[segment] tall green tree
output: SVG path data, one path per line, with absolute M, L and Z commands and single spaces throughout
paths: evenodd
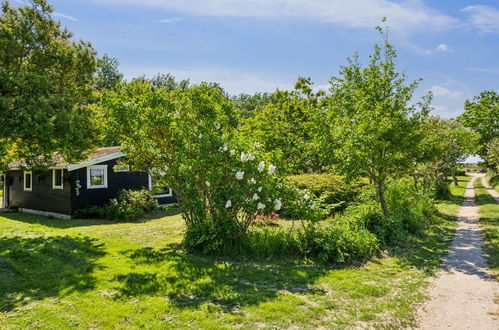
M 481 157 L 486 159 L 487 155 L 487 146 L 492 140 L 499 137 L 499 94 L 495 91 L 491 90 L 481 92 L 479 96 L 474 97 L 472 101 L 466 100 L 464 107 L 465 109 L 464 113 L 458 119 L 466 126 L 471 128 L 481 135 L 479 142 L 480 147 L 477 152 Z
M 272 93 L 258 93 L 252 94 L 243 93 L 231 97 L 231 100 L 240 111 L 243 118 L 249 118 L 255 115 L 256 112 L 260 111 L 268 105 L 274 102 L 273 95 Z
M 460 162 L 476 151 L 476 145 L 479 135 L 472 130 L 464 126 L 457 119 L 446 119 L 436 116 L 428 116 L 420 127 L 420 132 L 423 138 L 418 147 L 417 157 L 414 162 L 416 165 L 412 173 L 416 181 L 422 185 L 424 192 L 430 192 L 433 188 L 433 193 L 438 197 L 445 197 L 444 195 L 448 193 L 447 182 L 447 178 L 449 175 L 453 177 L 454 183 L 457 186 L 456 170 Z
M 279 156 L 282 165 L 289 173 L 298 173 L 307 171 L 308 169 L 317 170 L 321 168 L 319 154 L 321 150 L 317 147 L 315 136 L 320 120 L 317 118 L 322 116 L 322 102 L 324 95 L 324 91 L 314 92 L 310 78 L 298 78 L 294 90 L 290 91 L 277 90 L 272 96 L 272 102 L 261 108 L 255 108 L 254 115 L 246 120 L 241 130 L 245 135 L 261 144 L 264 150 L 271 152 Z
M 499 172 L 499 138 L 495 138 L 489 143 L 487 151 L 487 162 L 493 167 L 496 172 Z
M 72 35 L 67 29 L 61 28 L 60 23 L 52 18 L 53 8 L 44 0 L 31 0 L 28 5 L 14 8 L 6 1 L 2 2 L 0 21 L 0 161 L 4 165 L 13 158 L 24 158 L 28 163 L 33 164 L 40 160 L 39 155 L 50 157 L 53 152 L 59 152 L 69 161 L 83 158 L 81 154 L 93 146 L 96 131 L 92 111 L 85 105 L 93 98 L 92 91 L 93 74 L 96 70 L 95 52 L 88 42 L 72 40 Z
M 99 90 L 115 88 L 123 79 L 123 74 L 119 70 L 119 61 L 115 58 L 109 57 L 106 53 L 98 62 L 98 70 L 95 75 L 94 80 L 94 84 L 95 88 Z
M 388 41 L 386 31 L 377 28 L 383 37 L 383 43 L 375 46 L 367 66 L 362 65 L 357 54 L 348 60 L 348 65 L 341 67 L 340 74 L 330 80 L 330 94 L 328 98 L 328 107 L 329 129 L 324 140 L 324 149 L 329 149 L 327 156 L 340 172 L 350 178 L 362 176 L 368 176 L 375 186 L 381 207 L 385 215 L 389 213 L 385 199 L 385 188 L 388 180 L 406 174 L 412 166 L 413 152 L 421 139 L 417 129 L 421 121 L 429 111 L 430 96 L 425 97 L 416 105 L 413 101 L 413 94 L 418 84 L 418 80 L 406 85 L 406 74 L 396 71 L 396 51 Z

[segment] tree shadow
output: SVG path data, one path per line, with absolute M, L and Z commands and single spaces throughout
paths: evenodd
M 96 260 L 105 255 L 103 245 L 96 240 L 88 237 L 52 236 L 26 237 L 16 236 L 14 237 L 0 237 L 0 311 L 8 311 L 34 300 L 40 300 L 45 298 L 69 294 L 76 291 L 83 292 L 95 287 L 95 279 L 91 274 L 97 266 Z
M 435 273 L 440 267 L 443 257 L 445 257 L 456 232 L 452 226 L 442 226 L 434 223 L 421 235 L 408 237 L 403 246 L 394 247 L 389 250 L 389 254 L 398 258 L 398 263 L 402 266 L 415 267 L 431 275 Z M 456 217 L 451 216 L 438 212 L 435 221 L 453 222 L 458 221 Z
M 209 258 L 182 253 L 179 245 L 159 250 L 148 248 L 125 251 L 131 262 L 138 264 L 156 265 L 162 269 L 154 272 L 132 272 L 116 276 L 115 280 L 121 283 L 120 293 L 119 297 L 133 297 L 143 295 L 165 296 L 175 306 L 181 308 L 198 308 L 203 304 L 208 303 L 225 312 L 236 313 L 240 307 L 257 304 L 276 297 L 284 291 L 291 292 L 301 292 L 315 294 L 323 294 L 320 289 L 313 285 L 317 279 L 329 270 L 323 266 L 281 262 L 272 263 L 266 262 L 246 262 Z
M 105 225 L 116 225 L 124 222 L 117 222 L 104 219 L 78 219 L 64 220 L 41 216 L 23 213 L 13 212 L 11 213 L 1 213 L 0 216 L 7 219 L 22 222 L 29 224 L 36 224 L 51 228 L 63 229 L 72 228 Z M 126 223 L 142 223 L 160 219 L 164 217 L 177 215 L 181 212 L 175 208 L 164 210 L 148 214 L 142 219 L 128 222 Z

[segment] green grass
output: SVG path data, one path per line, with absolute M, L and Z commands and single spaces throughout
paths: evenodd
M 164 214 L 140 223 L 116 224 L 101 220 L 77 220 L 65 221 L 42 218 L 14 213 L 0 217 L 0 329 L 35 328 L 185 328 L 286 328 L 290 327 L 309 328 L 347 328 L 358 327 L 395 328 L 416 326 L 415 311 L 426 296 L 426 279 L 434 272 L 454 233 L 458 197 L 452 202 L 438 202 L 439 213 L 431 229 L 425 235 L 410 242 L 407 248 L 384 255 L 360 267 L 337 269 L 301 261 L 262 261 L 219 259 L 187 255 L 178 247 L 184 228 L 179 214 Z M 462 179 L 456 193 L 462 194 L 466 179 Z
M 499 205 L 491 195 L 487 191 L 480 180 L 475 180 L 475 196 L 476 204 L 479 205 L 480 222 L 484 230 L 484 234 L 485 242 L 484 246 L 490 268 L 495 271 L 499 271 Z

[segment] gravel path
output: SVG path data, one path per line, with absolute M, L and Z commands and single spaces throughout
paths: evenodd
M 459 210 L 459 223 L 456 234 L 449 251 L 442 264 L 442 269 L 432 281 L 430 288 L 430 301 L 426 303 L 420 311 L 420 329 L 488 329 L 499 330 L 499 320 L 491 315 L 498 312 L 498 306 L 494 302 L 494 298 L 499 292 L 499 283 L 493 280 L 488 272 L 486 262 L 482 255 L 483 233 L 478 224 L 479 217 L 478 208 L 475 204 L 473 183 L 481 176 L 475 175 L 467 185 L 464 203 Z

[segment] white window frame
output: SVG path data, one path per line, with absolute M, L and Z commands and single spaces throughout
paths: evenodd
M 64 177 L 64 169 L 60 168 L 54 168 L 56 169 L 52 169 L 52 183 L 53 183 L 52 187 L 53 189 L 57 189 L 62 190 L 64 185 L 63 183 Z M 59 170 L 61 171 L 61 184 L 60 186 L 56 185 L 56 177 L 55 172 Z
M 87 166 L 87 189 L 97 189 L 108 188 L 108 180 L 107 165 L 93 165 L 91 166 Z M 90 173 L 91 169 L 100 169 L 104 170 L 104 183 L 105 184 L 96 186 L 91 184 L 91 180 Z
M 30 191 L 31 193 L 33 186 L 33 175 L 32 171 L 22 171 L 24 172 L 23 185 L 23 190 L 26 191 Z M 27 188 L 26 185 L 26 177 L 28 173 L 30 176 L 30 188 Z
M 164 194 L 154 195 L 155 198 L 160 198 L 171 197 L 173 196 L 172 189 L 168 187 L 169 191 L 167 194 Z M 149 183 L 149 191 L 152 191 L 152 177 L 149 173 L 148 175 Z

